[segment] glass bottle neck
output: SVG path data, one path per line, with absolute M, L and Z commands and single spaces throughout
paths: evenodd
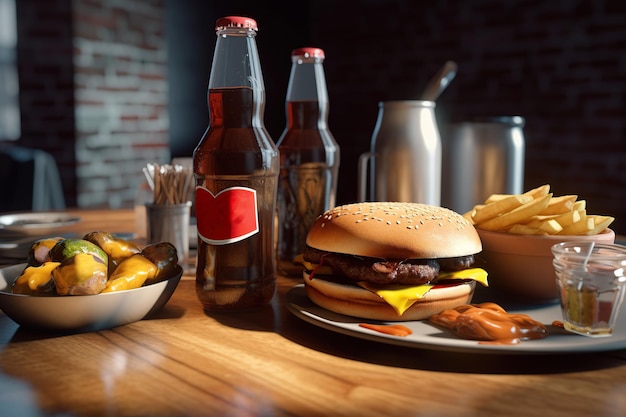
M 238 119 L 237 126 L 264 126 L 263 118 L 265 102 L 265 90 L 255 38 L 256 33 L 252 30 L 237 28 L 229 28 L 218 31 L 216 44 L 209 81 L 208 102 L 211 125 L 228 124 L 229 119 L 220 116 L 229 113 L 228 106 L 236 106 L 242 113 Z M 241 109 L 242 102 L 237 100 L 233 101 L 221 100 L 219 108 L 215 106 L 217 97 L 216 93 L 225 91 L 241 91 L 241 95 L 246 96 L 251 93 L 252 100 L 248 102 L 244 100 L 248 107 Z M 219 111 L 220 115 L 215 115 L 215 110 Z M 224 95 L 220 93 L 219 98 Z
M 329 103 L 324 71 L 323 65 L 321 60 L 315 60 L 311 59 L 305 60 L 294 58 L 291 70 L 287 93 L 286 104 L 287 119 L 290 126 L 308 128 L 316 127 L 325 128 L 327 123 Z
M 264 90 L 264 85 L 256 43 L 255 36 L 255 32 L 250 30 L 244 31 L 241 29 L 226 29 L 218 32 L 209 81 L 209 89 L 215 88 L 234 87 L 244 86 Z

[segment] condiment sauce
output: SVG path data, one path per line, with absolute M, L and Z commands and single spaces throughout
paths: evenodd
M 431 323 L 453 330 L 459 337 L 472 340 L 477 340 L 484 344 L 516 344 L 523 340 L 540 339 L 548 336 L 548 331 L 545 325 L 534 320 L 525 314 L 514 314 L 506 312 L 502 307 L 494 303 L 487 302 L 479 304 L 468 304 L 444 311 L 429 318 Z
M 359 326 L 368 329 L 376 331 L 382 333 L 397 336 L 405 337 L 412 334 L 412 330 L 406 326 L 398 324 L 390 325 L 377 325 L 365 323 L 360 323 Z

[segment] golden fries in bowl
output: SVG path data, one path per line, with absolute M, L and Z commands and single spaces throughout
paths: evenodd
M 484 204 L 477 205 L 463 216 L 473 223 L 477 229 L 525 235 L 559 235 L 563 236 L 576 235 L 596 235 L 604 231 L 614 220 L 612 216 L 596 215 L 587 215 L 586 200 L 578 200 L 578 196 L 574 195 L 555 196 L 550 192 L 550 185 L 542 185 L 523 194 L 517 195 L 496 194 L 489 197 Z
M 592 214 L 587 214 L 586 200 L 579 200 L 577 195 L 566 195 L 556 196 L 550 192 L 550 185 L 543 185 L 518 195 L 499 194 L 490 196 L 483 204 L 477 205 L 463 216 L 475 225 L 483 245 L 483 251 L 476 256 L 478 266 L 487 270 L 491 287 L 532 302 L 539 302 L 559 299 L 552 259 L 551 247 L 555 244 L 566 241 L 595 241 L 599 243 L 614 243 L 615 234 L 608 226 L 615 220 L 611 216 Z

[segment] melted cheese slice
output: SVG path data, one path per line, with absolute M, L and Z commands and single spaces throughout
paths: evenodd
M 380 297 L 387 303 L 393 307 L 400 316 L 412 305 L 426 294 L 434 285 L 430 284 L 413 286 L 399 285 L 378 285 L 362 281 L 356 284 L 376 294 Z
M 401 315 L 417 301 L 432 289 L 437 284 L 416 285 L 412 286 L 406 285 L 378 285 L 362 281 L 355 283 L 363 288 L 376 294 L 391 306 Z M 480 268 L 471 268 L 466 270 L 447 272 L 441 272 L 438 276 L 436 280 L 452 280 L 456 279 L 461 280 L 471 279 L 480 283 L 484 286 L 488 286 L 487 276 L 487 272 Z M 300 254 L 294 261 L 302 264 L 306 270 L 314 272 L 314 275 L 332 275 L 333 271 L 329 266 L 317 264 L 305 261 Z
M 480 283 L 486 287 L 488 286 L 487 273 L 484 269 L 480 268 L 471 268 L 466 270 L 447 272 L 442 272 L 438 275 L 437 280 L 448 279 L 470 279 L 476 281 Z
M 378 285 L 362 281 L 357 283 L 361 287 L 375 293 L 396 310 L 400 316 L 417 301 L 430 291 L 436 284 L 431 284 L 411 286 L 403 285 Z M 480 268 L 465 269 L 467 270 L 440 273 L 437 280 L 444 279 L 458 279 L 462 280 L 469 279 L 477 281 L 484 286 L 488 286 L 487 277 L 487 272 Z

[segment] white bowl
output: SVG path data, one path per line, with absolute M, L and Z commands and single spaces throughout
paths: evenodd
M 523 300 L 531 302 L 554 301 L 558 299 L 558 292 L 551 248 L 555 244 L 567 241 L 594 241 L 600 243 L 614 243 L 615 234 L 610 228 L 599 234 L 591 236 L 569 235 L 523 235 L 477 229 L 483 245 L 483 251 L 476 255 L 476 266 L 485 269 L 488 274 L 489 286 Z
M 116 327 L 137 321 L 157 311 L 166 304 L 180 281 L 182 274 L 182 268 L 178 266 L 173 276 L 165 280 L 135 289 L 94 295 L 52 296 L 32 296 L 12 293 L 11 290 L 14 282 L 25 268 L 26 264 L 20 264 L 0 269 L 0 309 L 10 318 L 21 326 L 46 330 L 77 332 L 96 331 Z

